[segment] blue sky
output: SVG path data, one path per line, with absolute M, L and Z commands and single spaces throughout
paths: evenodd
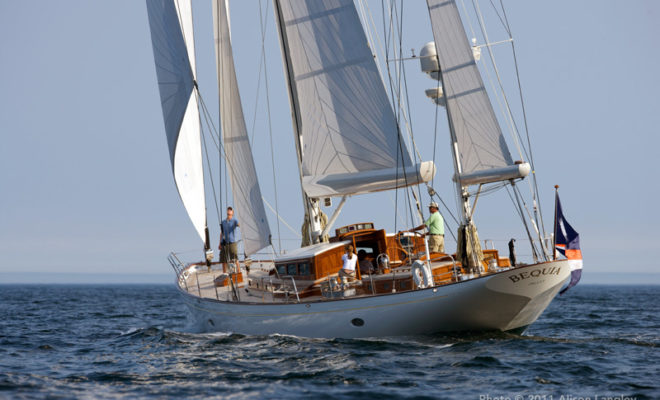
M 171 174 L 158 95 L 145 3 L 126 0 L 110 2 L 69 1 L 63 3 L 36 1 L 0 1 L 0 121 L 3 142 L 0 148 L 0 282 L 61 279 L 75 281 L 80 274 L 97 274 L 97 281 L 167 281 L 172 278 L 165 256 L 172 250 L 199 250 L 200 244 L 178 198 Z M 613 284 L 621 279 L 659 284 L 655 256 L 660 220 L 654 203 L 660 194 L 656 180 L 660 119 L 659 104 L 660 38 L 660 3 L 653 1 L 595 1 L 505 2 L 516 45 L 546 224 L 552 226 L 553 185 L 559 184 L 566 217 L 580 233 L 585 263 L 585 281 L 598 282 L 596 275 Z M 255 114 L 260 48 L 257 2 L 232 2 L 232 34 L 248 129 L 255 127 L 253 145 L 265 198 L 274 205 L 268 133 L 263 105 L 263 91 Z M 302 216 L 287 97 L 282 79 L 279 47 L 271 12 L 268 16 L 267 58 L 277 167 L 278 198 L 283 219 L 298 229 Z M 505 193 L 481 198 L 475 216 L 482 239 L 492 238 L 503 252 L 508 238 L 518 235 L 520 223 L 512 215 Z M 422 92 L 433 84 L 420 73 L 416 62 L 407 63 L 415 134 L 424 150 L 432 146 L 434 108 Z M 369 220 L 389 229 L 396 227 L 391 213 L 393 193 L 351 198 L 337 225 Z M 199 29 L 197 40 L 199 80 L 206 100 L 214 111 L 215 68 L 210 51 L 210 17 L 203 12 L 211 6 L 202 1 L 194 3 Z M 436 189 L 453 206 L 450 161 L 445 126 L 439 125 Z M 404 39 L 404 49 L 419 48 L 432 38 L 423 2 L 410 2 L 409 17 L 421 21 Z M 284 247 L 296 247 L 295 235 L 281 225 Z M 212 209 L 208 220 L 216 237 L 217 217 Z M 275 217 L 269 213 L 273 233 L 277 231 Z

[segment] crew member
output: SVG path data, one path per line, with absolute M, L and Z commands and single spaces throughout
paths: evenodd
M 236 228 L 241 226 L 236 218 L 233 218 L 234 212 L 232 207 L 227 207 L 227 218 L 221 222 L 221 228 L 219 249 L 221 250 L 221 262 L 225 263 L 233 261 L 238 259 L 238 249 L 236 236 Z
M 444 253 L 444 220 L 438 210 L 438 204 L 432 201 L 429 205 L 430 216 L 423 224 L 408 231 L 413 232 L 424 228 L 428 228 L 428 243 L 430 252 L 440 253 Z

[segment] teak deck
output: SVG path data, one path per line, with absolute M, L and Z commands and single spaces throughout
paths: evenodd
M 412 276 L 411 265 L 413 259 L 426 259 L 423 237 L 411 235 L 387 235 L 384 230 L 375 230 L 372 223 L 361 223 L 339 228 L 330 243 L 311 246 L 289 255 L 284 255 L 273 260 L 259 261 L 246 260 L 238 263 L 241 272 L 228 273 L 231 265 L 212 262 L 209 268 L 205 263 L 191 264 L 183 272 L 179 281 L 180 287 L 191 295 L 223 301 L 236 301 L 248 303 L 276 303 L 322 301 L 358 296 L 370 296 L 418 289 Z M 378 267 L 378 273 L 363 275 L 356 267 L 356 280 L 343 285 L 336 276 L 342 265 L 341 258 L 345 251 L 344 246 L 351 243 L 356 250 L 365 250 L 372 264 Z M 458 274 L 467 274 L 453 256 L 442 253 L 431 253 L 431 272 L 435 286 L 456 282 L 459 278 Z M 484 250 L 483 274 L 487 274 L 493 259 L 499 267 L 510 267 L 508 258 L 500 258 L 497 250 Z M 377 265 L 377 260 L 386 254 L 389 259 L 389 265 Z

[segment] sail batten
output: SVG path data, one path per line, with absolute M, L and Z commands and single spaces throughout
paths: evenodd
M 345 182 L 352 174 L 356 174 L 356 182 L 365 176 L 383 176 L 398 168 L 415 168 L 405 145 L 401 140 L 396 120 L 355 6 L 352 0 L 317 1 L 299 0 L 276 0 L 280 14 L 279 27 L 282 32 L 282 43 L 292 94 L 291 98 L 300 141 L 301 170 L 303 190 L 310 197 L 347 195 L 394 188 L 392 182 L 401 182 L 396 177 L 383 180 L 382 184 L 332 186 L 317 184 L 321 182 Z M 419 174 L 405 174 L 410 180 L 403 180 L 403 186 L 419 183 Z M 366 171 L 377 171 L 366 175 Z
M 175 182 L 182 201 L 195 228 L 201 239 L 205 242 L 206 212 L 201 147 L 199 114 L 194 89 L 195 64 L 194 57 L 194 40 L 192 24 L 192 10 L 190 0 L 179 0 L 176 5 L 172 1 L 160 0 L 147 0 L 147 8 L 160 95 L 166 134 Z
M 461 174 L 469 174 L 486 170 L 511 166 L 513 162 L 473 55 L 455 0 L 427 0 L 440 70 L 448 115 L 458 148 L 460 168 Z
M 270 230 L 266 215 L 247 132 L 236 75 L 230 36 L 229 15 L 227 4 L 225 0 L 215 0 L 213 4 L 214 24 L 214 34 L 216 53 L 216 62 L 220 103 L 220 118 L 225 154 L 231 182 L 234 206 L 240 222 L 244 250 L 245 254 L 250 255 L 270 245 Z

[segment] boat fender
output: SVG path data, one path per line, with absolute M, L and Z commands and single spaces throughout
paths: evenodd
M 430 269 L 426 266 L 425 262 L 420 260 L 416 260 L 413 264 L 411 269 L 413 280 L 415 284 L 418 288 L 426 288 L 432 286 L 432 281 Z

